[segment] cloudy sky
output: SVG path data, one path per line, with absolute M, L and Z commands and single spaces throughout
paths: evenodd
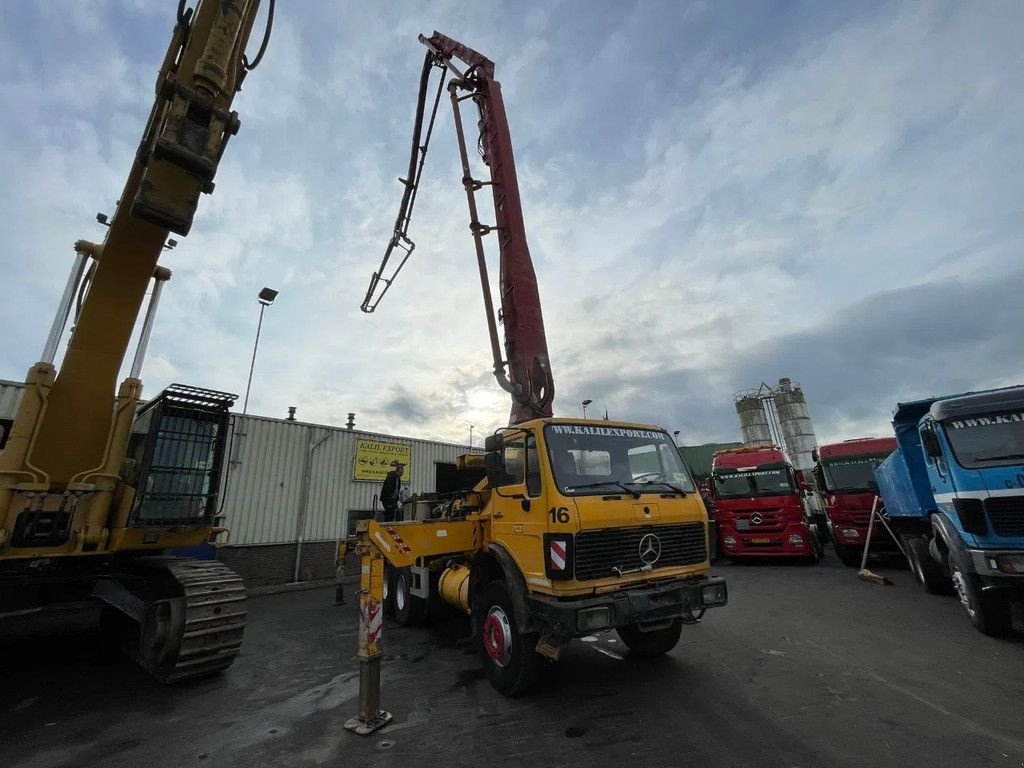
M 510 117 L 529 240 L 540 284 L 560 415 L 575 416 L 584 397 L 616 418 L 660 423 L 690 443 L 738 438 L 732 393 L 786 376 L 803 383 L 820 440 L 883 433 L 896 400 L 1024 382 L 1024 130 L 1024 5 L 1017 2 L 583 2 L 282 2 L 267 55 L 235 102 L 243 128 L 229 146 L 212 197 L 203 198 L 192 234 L 162 260 L 172 271 L 143 374 L 149 396 L 173 381 L 243 393 L 258 312 L 255 295 L 266 284 L 282 292 L 266 315 L 249 410 L 280 417 L 294 404 L 301 419 L 341 425 L 353 410 L 362 429 L 463 441 L 504 422 L 509 405 L 494 382 L 450 114 L 441 112 L 412 229 L 417 253 L 374 315 L 357 308 L 390 234 L 401 190 L 423 50 L 415 36 L 438 29 L 493 58 Z M 20 379 L 39 354 L 78 238 L 103 238 L 93 214 L 113 210 L 152 100 L 152 84 L 174 21 L 172 0 L 44 0 L 6 5 L 0 24 L 0 177 L 1 378 Z

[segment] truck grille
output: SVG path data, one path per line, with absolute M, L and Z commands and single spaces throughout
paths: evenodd
M 575 538 L 575 575 L 577 580 L 584 580 L 604 578 L 614 575 L 613 568 L 618 568 L 624 571 L 640 569 L 646 565 L 640 558 L 640 542 L 646 534 L 655 534 L 661 546 L 661 555 L 653 564 L 654 569 L 702 563 L 706 558 L 706 537 L 704 524 L 700 522 L 682 524 L 606 529 L 580 532 Z
M 1010 496 L 1006 497 L 991 497 L 986 500 L 986 507 L 994 532 L 1001 536 L 1024 536 L 1024 496 Z
M 743 512 L 735 513 L 734 518 L 737 521 L 746 521 L 748 528 L 743 528 L 737 524 L 737 530 L 744 534 L 781 533 L 785 530 L 787 524 L 783 518 L 782 514 L 777 512 L 760 511 L 762 512 Z M 761 522 L 757 523 L 751 519 L 756 513 L 760 518 Z

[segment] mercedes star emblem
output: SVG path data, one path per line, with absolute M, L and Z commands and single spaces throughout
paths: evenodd
M 763 517 L 759 513 L 755 513 L 751 515 L 750 520 L 751 523 L 757 525 L 763 523 Z
M 661 543 L 658 537 L 653 534 L 646 534 L 641 539 L 639 545 L 639 556 L 641 561 L 647 565 L 653 565 L 661 557 Z

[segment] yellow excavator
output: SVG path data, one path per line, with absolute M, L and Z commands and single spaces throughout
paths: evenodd
M 24 622 L 27 615 L 69 603 L 101 601 L 104 629 L 156 679 L 167 684 L 208 675 L 228 667 L 240 650 L 245 623 L 245 590 L 237 574 L 217 562 L 167 556 L 169 550 L 199 546 L 212 537 L 232 395 L 175 384 L 142 405 L 140 375 L 162 287 L 171 274 L 157 263 L 172 234 L 188 235 L 200 197 L 213 191 L 216 172 L 230 137 L 238 132 L 240 122 L 230 105 L 245 76 L 264 56 L 272 27 L 274 2 L 270 0 L 262 44 L 251 62 L 244 52 L 259 9 L 259 0 L 200 0 L 193 9 L 178 5 L 172 37 L 156 81 L 156 97 L 126 183 L 112 218 L 96 217 L 109 227 L 102 244 L 77 241 L 74 263 L 40 361 L 31 367 L 5 450 L 0 455 L 0 621 Z M 116 385 L 150 282 L 153 286 L 129 375 Z M 67 322 L 74 312 L 73 329 L 59 372 L 54 363 Z

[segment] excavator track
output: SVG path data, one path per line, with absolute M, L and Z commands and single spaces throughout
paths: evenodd
M 140 642 L 131 655 L 156 679 L 163 684 L 173 684 L 214 674 L 230 667 L 241 648 L 247 615 L 245 590 L 241 577 L 229 568 L 219 562 L 185 559 L 167 559 L 159 562 L 159 570 L 173 579 L 178 596 L 154 601 L 148 607 L 146 620 L 142 623 Z

